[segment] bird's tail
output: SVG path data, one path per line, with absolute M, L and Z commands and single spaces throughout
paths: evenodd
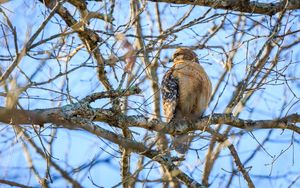
M 193 134 L 187 134 L 185 135 L 177 135 L 173 137 L 173 146 L 176 151 L 181 154 L 185 154 L 189 149 L 191 142 L 193 138 Z

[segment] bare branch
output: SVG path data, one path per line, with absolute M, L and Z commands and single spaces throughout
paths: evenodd
M 202 6 L 206 6 L 211 7 L 216 9 L 220 9 L 236 11 L 242 12 L 249 13 L 253 14 L 254 13 L 258 14 L 273 15 L 286 9 L 287 10 L 291 10 L 300 9 L 300 2 L 296 0 L 290 0 L 288 5 L 285 9 L 285 4 L 286 4 L 284 0 L 279 1 L 281 2 L 271 3 L 263 3 L 255 1 L 241 0 L 220 0 L 222 1 L 214 0 L 191 0 L 193 1 L 187 0 L 148 0 L 148 1 L 169 3 L 172 4 L 185 4 Z
M 31 186 L 29 186 L 22 184 L 12 181 L 11 181 L 0 179 L 0 184 L 5 184 L 11 186 L 25 188 L 34 188 Z

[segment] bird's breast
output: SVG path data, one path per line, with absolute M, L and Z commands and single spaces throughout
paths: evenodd
M 179 97 L 178 104 L 179 102 L 178 108 L 176 111 L 177 115 L 180 118 L 195 116 L 200 115 L 206 108 L 210 98 L 211 92 L 211 84 L 209 79 L 203 68 L 198 64 L 195 63 L 191 64 L 192 63 L 186 64 L 182 63 L 175 66 L 174 72 L 174 76 L 178 79 L 179 89 Z

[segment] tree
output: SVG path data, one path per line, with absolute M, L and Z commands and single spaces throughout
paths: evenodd
M 167 0 L 132 1 L 98 0 L 59 0 L 9 1 L 0 1 L 1 25 L 1 66 L 0 73 L 1 92 L 0 119 L 1 163 L 0 184 L 20 187 L 87 187 L 116 186 L 131 187 L 150 186 L 179 187 L 183 185 L 190 187 L 252 187 L 264 185 L 283 187 L 299 186 L 300 168 L 298 159 L 300 123 L 299 106 L 300 86 L 299 82 L 300 58 L 297 48 L 300 42 L 299 16 L 300 2 L 295 0 L 279 0 L 275 2 L 240 0 L 205 1 Z M 166 123 L 161 111 L 160 84 L 163 75 L 171 65 L 171 55 L 177 47 L 186 47 L 194 50 L 213 83 L 213 93 L 209 107 L 204 115 L 195 122 Z M 192 133 L 196 136 L 186 156 L 181 156 L 172 149 L 171 136 Z

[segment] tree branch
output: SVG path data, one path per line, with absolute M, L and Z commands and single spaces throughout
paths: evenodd
M 237 128 L 249 130 L 258 129 L 288 129 L 296 132 L 300 134 L 300 128 L 295 124 L 300 122 L 300 114 L 293 114 L 282 118 L 271 120 L 244 120 L 236 117 L 231 114 L 214 114 L 200 118 L 194 123 L 189 123 L 183 122 L 171 124 L 171 126 L 166 123 L 156 120 L 149 120 L 149 118 L 142 116 L 130 116 L 120 115 L 116 116 L 112 110 L 108 109 L 96 109 L 89 106 L 89 103 L 104 97 L 114 97 L 139 93 L 140 89 L 130 89 L 118 91 L 111 91 L 92 94 L 88 96 L 76 103 L 56 108 L 29 110 L 11 109 L 0 107 L 0 122 L 11 124 L 38 124 L 51 123 L 71 129 L 83 129 L 93 134 L 101 137 L 117 144 L 122 147 L 145 156 L 154 160 L 167 167 L 168 170 L 189 187 L 201 187 L 202 185 L 198 183 L 180 170 L 172 161 L 171 157 L 159 151 L 153 150 L 143 144 L 114 133 L 98 126 L 92 121 L 101 121 L 113 126 L 121 128 L 135 127 L 139 127 L 159 132 L 173 135 L 178 134 L 183 134 L 192 131 L 198 130 L 207 131 L 216 136 L 219 141 L 223 142 L 225 138 L 218 136 L 216 132 L 208 126 L 216 124 L 227 124 Z M 229 148 L 239 169 L 250 186 L 252 182 L 239 159 L 234 148 Z
M 287 7 L 285 7 L 286 3 L 286 1 L 282 0 L 280 2 L 272 3 L 261 3 L 256 1 L 242 0 L 149 0 L 147 1 L 160 2 L 175 4 L 186 4 L 211 7 L 217 9 L 231 10 L 236 11 L 248 13 L 252 13 L 269 15 L 273 15 L 286 9 L 287 10 L 291 10 L 300 9 L 300 1 L 294 0 L 290 0 Z
M 98 45 L 99 42 L 102 42 L 102 40 L 95 31 L 92 30 L 84 26 L 83 22 L 81 22 L 76 20 L 69 12 L 65 7 L 61 6 L 59 6 L 55 12 L 56 13 L 65 21 L 68 26 L 75 30 L 81 40 L 85 45 L 88 51 L 92 53 L 93 56 L 97 63 L 98 75 L 98 77 L 101 83 L 102 83 L 106 90 L 112 90 L 112 86 L 109 81 L 105 73 L 104 66 L 104 58 L 103 58 Z M 53 8 L 54 5 L 52 1 L 48 0 L 38 0 L 42 3 L 45 3 L 45 6 L 50 9 L 54 9 Z M 82 13 L 86 11 L 80 10 L 81 14 Z M 80 3 L 81 2 L 78 2 L 78 7 Z M 73 3 L 76 1 L 72 1 Z
M 11 181 L 0 179 L 0 184 L 4 184 L 15 187 L 28 188 L 34 188 L 31 186 L 29 186 L 22 184 L 12 181 Z
M 214 114 L 200 118 L 194 123 L 181 122 L 173 124 L 173 126 L 169 126 L 167 123 L 156 120 L 151 120 L 144 116 L 128 116 L 122 115 L 116 116 L 112 110 L 106 109 L 95 109 L 91 107 L 82 100 L 80 102 L 56 108 L 42 109 L 31 110 L 9 109 L 4 107 L 0 107 L 0 122 L 11 124 L 40 124 L 51 123 L 64 126 L 72 126 L 73 122 L 69 119 L 72 117 L 80 117 L 86 119 L 92 119 L 96 121 L 101 121 L 117 127 L 124 127 L 124 126 L 145 128 L 145 129 L 173 135 L 182 134 L 192 131 L 200 130 L 204 132 L 209 125 L 218 124 L 226 124 L 237 128 L 244 129 L 249 131 L 259 129 L 287 129 L 300 134 L 300 128 L 295 124 L 300 122 L 300 114 L 294 114 L 281 118 L 270 120 L 246 120 L 236 117 L 231 114 Z
M 226 124 L 237 128 L 244 129 L 249 131 L 257 129 L 286 129 L 291 130 L 299 134 L 300 134 L 300 127 L 294 124 L 300 122 L 300 114 L 292 114 L 283 118 L 276 119 L 272 120 L 246 120 L 236 117 L 231 114 L 213 114 L 211 115 L 200 118 L 193 124 L 189 124 L 182 122 L 178 123 L 174 126 L 167 126 L 168 124 L 161 122 L 155 120 L 149 121 L 149 119 L 143 116 L 132 116 L 124 117 L 119 121 L 123 123 L 121 124 L 126 124 L 133 127 L 141 127 L 149 130 L 153 130 L 174 135 L 178 134 L 182 134 L 186 133 L 190 131 L 200 130 L 205 131 L 209 125 L 218 124 Z
M 85 130 L 95 135 L 99 136 L 119 145 L 120 146 L 124 148 L 128 149 L 134 152 L 138 153 L 158 162 L 162 165 L 166 166 L 170 172 L 172 172 L 177 178 L 183 182 L 189 187 L 202 187 L 202 185 L 197 182 L 179 169 L 172 161 L 172 157 L 171 159 L 168 155 L 165 155 L 159 151 L 148 149 L 144 144 L 125 138 L 122 136 L 114 133 L 110 131 L 104 129 L 98 126 L 92 122 L 88 120 L 86 120 L 82 118 L 72 118 L 73 120 L 72 122 L 76 123 L 77 127 Z

